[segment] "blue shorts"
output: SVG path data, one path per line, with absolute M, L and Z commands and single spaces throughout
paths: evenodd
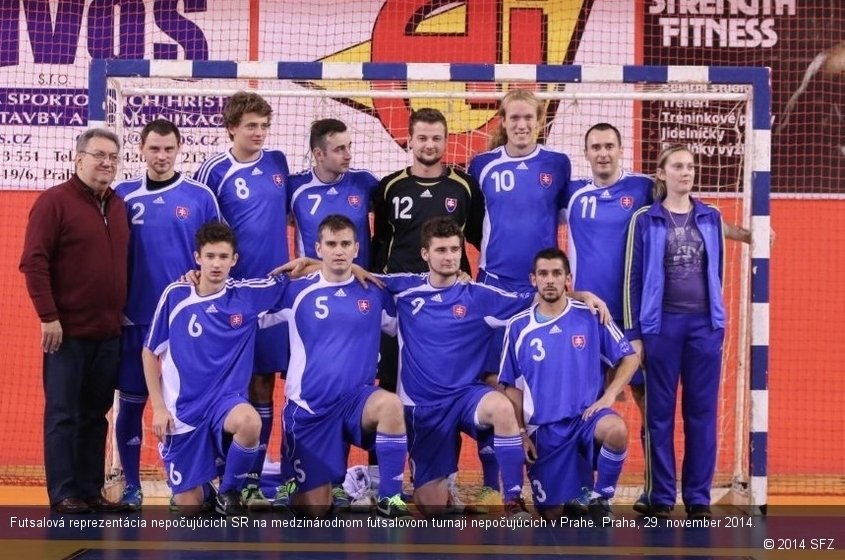
M 214 403 L 200 423 L 191 432 L 167 436 L 166 441 L 159 444 L 159 451 L 163 461 L 167 482 L 174 494 L 185 492 L 213 479 L 218 476 L 217 467 L 218 460 L 225 460 L 225 450 L 224 440 L 230 442 L 232 437 L 224 438 L 224 421 L 235 406 L 248 402 L 242 395 L 227 395 Z
M 561 505 L 580 495 L 582 483 L 580 476 L 579 461 L 586 458 L 592 465 L 596 447 L 594 436 L 596 425 L 601 418 L 608 415 L 616 415 L 613 409 L 607 408 L 600 410 L 589 419 L 585 421 L 579 416 L 551 424 L 540 425 L 530 436 L 537 449 L 537 461 L 528 468 L 528 477 L 531 485 L 534 502 L 538 507 L 552 507 Z
M 376 431 L 365 433 L 362 428 L 362 417 L 367 400 L 378 388 L 374 386 L 363 386 L 323 414 L 312 414 L 288 399 L 284 408 L 284 442 L 282 468 L 284 479 L 296 478 L 298 491 L 305 492 L 344 478 L 347 467 L 347 445 L 350 444 L 368 450 L 374 446 Z
M 480 374 L 480 379 L 484 380 L 485 374 L 494 373 L 498 375 L 501 362 L 502 352 L 504 344 L 505 327 L 494 329 L 488 349 L 483 370 Z M 498 288 L 510 292 L 525 292 L 535 290 L 528 281 L 528 277 L 526 274 L 526 283 L 517 285 L 494 277 L 490 275 L 481 268 L 477 275 L 477 282 Z
M 277 372 L 284 374 L 287 370 L 290 355 L 288 325 L 283 322 L 267 328 L 258 329 L 256 337 L 253 375 L 273 375 Z
M 125 393 L 147 396 L 148 390 L 146 385 L 141 356 L 149 325 L 128 325 L 122 327 L 120 343 L 120 357 L 118 377 L 118 390 Z
M 467 434 L 477 440 L 487 432 L 492 431 L 492 427 L 478 427 L 476 411 L 481 400 L 485 395 L 495 391 L 491 387 L 480 382 L 460 390 L 460 395 L 433 405 L 405 406 L 405 414 L 411 470 L 415 487 L 419 488 L 429 482 L 445 477 L 458 470 L 459 448 L 459 431 Z

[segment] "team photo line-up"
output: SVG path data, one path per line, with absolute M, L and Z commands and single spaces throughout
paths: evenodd
M 537 515 L 552 518 L 565 514 L 613 520 L 611 504 L 627 452 L 629 430 L 611 407 L 629 384 L 643 421 L 644 489 L 633 508 L 642 515 L 669 517 L 676 502 L 675 405 L 680 383 L 685 436 L 680 492 L 688 518 L 709 518 L 716 455 L 717 406 L 726 314 L 723 296 L 725 237 L 750 244 L 750 231 L 723 221 L 717 208 L 692 197 L 697 165 L 689 147 L 674 144 L 660 152 L 653 177 L 627 171 L 621 166 L 622 136 L 611 123 L 597 123 L 585 133 L 584 153 L 593 176 L 572 179 L 569 157 L 537 143 L 545 105 L 530 90 L 510 89 L 501 102 L 489 151 L 474 156 L 466 171 L 442 163 L 448 135 L 445 115 L 430 107 L 412 111 L 408 127 L 412 165 L 381 178 L 351 167 L 352 138 L 344 122 L 331 118 L 314 121 L 309 134 L 313 168 L 291 175 L 284 152 L 265 147 L 273 109 L 258 93 L 233 94 L 222 111 L 231 147 L 206 159 L 192 179 L 174 168 L 182 140 L 176 125 L 162 118 L 147 123 L 139 137 L 147 171 L 112 188 L 121 156 L 121 141 L 108 129 L 90 129 L 77 138 L 74 177 L 40 194 L 30 212 L 20 267 L 42 328 L 46 486 L 51 507 L 60 513 L 139 510 L 143 503 L 140 468 L 144 408 L 148 402 L 174 510 L 190 514 L 212 509 L 224 515 L 275 509 L 313 517 L 362 505 L 383 517 L 410 517 L 409 502 L 425 517 L 451 512 L 484 513 L 496 505 L 509 517 L 531 518 L 521 492 L 527 475 Z M 103 496 L 107 418 L 116 388 L 120 397 L 114 435 L 126 482 L 122 497 L 114 503 Z M 261 482 L 276 407 L 272 397 L 279 372 L 285 380 L 281 471 L 270 488 Z M 479 495 L 463 504 L 456 486 L 462 432 L 477 440 L 482 473 Z M 370 450 L 369 466 L 347 470 L 350 445 Z M 479 249 L 478 276 L 471 281 L 465 241 Z M 558 224 L 567 223 L 569 257 L 557 247 Z M 297 260 L 288 255 L 288 224 L 295 225 Z M 405 463 L 410 464 L 412 495 L 403 492 Z

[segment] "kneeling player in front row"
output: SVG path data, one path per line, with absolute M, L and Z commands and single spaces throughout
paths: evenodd
M 153 411 L 153 433 L 161 442 L 161 453 L 169 485 L 174 495 L 173 503 L 186 513 L 196 513 L 209 498 L 212 487 L 208 482 L 217 477 L 216 460 L 225 457 L 225 469 L 216 502 L 216 510 L 223 515 L 240 512 L 242 491 L 258 454 L 261 419 L 245 395 L 252 372 L 258 317 L 270 309 L 279 308 L 288 280 L 282 277 L 236 281 L 228 276 L 238 257 L 234 234 L 226 224 L 212 222 L 201 227 L 196 234 L 196 262 L 201 268 L 197 286 L 187 282 L 173 283 L 164 290 L 155 312 L 142 355 L 145 376 Z M 225 434 L 231 435 L 231 443 L 224 449 Z
M 332 505 L 331 482 L 343 479 L 347 468 L 346 445 L 351 444 L 366 449 L 374 448 L 381 470 L 377 514 L 387 517 L 402 517 L 410 514 L 400 495 L 407 448 L 403 408 L 397 396 L 374 386 L 381 330 L 395 336 L 396 316 L 393 300 L 387 293 L 374 287 L 364 288 L 353 277 L 352 266 L 359 249 L 355 226 L 349 218 L 337 214 L 328 216 L 320 223 L 316 251 L 322 260 L 320 271 L 290 282 L 280 311 L 266 315 L 264 323 L 289 320 L 291 357 L 285 389 L 286 401 L 284 412 L 285 437 L 283 463 L 283 478 L 296 480 L 290 504 L 295 512 L 310 516 L 320 516 L 330 512 Z
M 608 501 L 613 497 L 626 454 L 628 435 L 625 423 L 611 408 L 617 396 L 628 383 L 640 363 L 633 349 L 615 324 L 602 325 L 586 306 L 565 296 L 565 287 L 570 277 L 569 259 L 558 248 L 541 250 L 535 257 L 531 281 L 539 294 L 539 302 L 510 320 L 507 327 L 499 380 L 515 407 L 529 467 L 528 473 L 538 514 L 548 519 L 560 518 L 566 501 L 579 494 L 580 483 L 578 464 L 579 453 L 591 457 L 596 443 L 602 444 L 597 464 L 598 471 L 589 502 L 590 515 L 599 523 L 614 519 Z M 617 368 L 615 377 L 603 392 L 602 361 Z

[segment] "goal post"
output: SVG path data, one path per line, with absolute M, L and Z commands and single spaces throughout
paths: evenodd
M 623 132 L 624 168 L 651 174 L 657 153 L 665 144 L 688 143 L 698 157 L 698 196 L 715 202 L 728 220 L 750 227 L 754 241 L 751 247 L 729 241 L 725 293 L 730 315 L 726 337 L 719 425 L 719 458 L 714 486 L 714 501 L 746 506 L 764 514 L 767 501 L 767 476 L 770 214 L 771 90 L 769 69 L 754 67 L 524 65 L 516 64 L 376 63 L 93 60 L 89 76 L 89 126 L 109 126 L 125 140 L 121 177 L 133 176 L 143 171 L 143 163 L 137 154 L 138 132 L 151 118 L 164 117 L 174 121 L 186 135 L 180 171 L 193 172 L 205 157 L 228 147 L 219 113 L 226 98 L 237 90 L 256 90 L 274 106 L 273 126 L 266 145 L 286 151 L 292 172 L 309 166 L 308 126 L 316 118 L 337 117 L 349 125 L 355 148 L 354 167 L 368 168 L 381 176 L 407 165 L 407 117 L 411 109 L 432 105 L 448 117 L 450 138 L 445 161 L 464 166 L 475 153 L 484 150 L 495 120 L 496 104 L 510 87 L 529 87 L 547 104 L 547 116 L 541 131 L 541 142 L 570 155 L 575 176 L 590 173 L 583 160 L 583 137 L 589 125 L 608 121 Z M 642 481 L 642 457 L 632 436 L 631 455 L 623 480 L 634 498 Z M 633 434 L 639 425 L 631 402 L 620 404 Z

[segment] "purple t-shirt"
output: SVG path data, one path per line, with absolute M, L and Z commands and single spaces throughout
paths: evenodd
M 705 313 L 709 311 L 706 274 L 706 254 L 702 236 L 693 219 L 692 212 L 681 214 L 670 212 L 664 208 L 663 210 L 668 222 L 666 248 L 664 256 L 665 284 L 663 296 L 663 310 L 667 312 L 680 313 Z

